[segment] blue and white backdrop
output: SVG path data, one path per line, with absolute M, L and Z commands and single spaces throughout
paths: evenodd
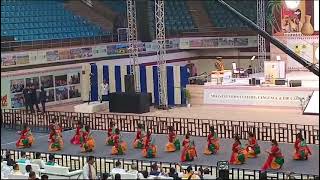
M 93 63 L 91 64 L 87 64 L 83 66 L 82 77 L 82 98 L 84 101 L 88 100 L 89 94 L 91 90 L 91 101 L 98 101 L 99 97 L 101 97 L 101 85 L 104 79 L 109 82 L 109 92 L 125 92 L 125 83 L 124 76 L 130 73 L 130 66 L 128 65 L 119 66 L 107 65 L 98 65 Z M 167 87 L 168 105 L 171 106 L 177 105 L 186 104 L 186 100 L 182 89 L 186 87 L 188 80 L 189 74 L 185 66 L 167 66 Z M 140 82 L 141 92 L 147 92 L 152 93 L 152 101 L 155 105 L 159 103 L 158 79 L 157 72 L 157 66 L 148 66 L 140 65 L 136 70 L 139 81 Z M 90 83 L 90 73 L 92 74 L 91 79 L 91 86 Z

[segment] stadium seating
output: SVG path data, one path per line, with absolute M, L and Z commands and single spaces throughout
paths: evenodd
M 208 15 L 212 22 L 215 27 L 227 28 L 246 27 L 246 25 L 228 11 L 223 8 L 217 1 L 203 1 L 203 4 L 208 13 Z M 241 1 L 235 0 L 228 0 L 227 3 L 234 8 L 251 20 L 256 23 L 256 1 L 246 0 Z
M 126 13 L 127 9 L 126 0 L 115 0 L 117 1 L 111 0 L 103 0 L 103 1 L 106 5 L 112 9 L 112 11 L 119 13 Z
M 110 34 L 110 32 L 105 32 L 99 27 L 88 22 L 84 19 L 73 14 L 64 8 L 62 0 L 18 0 L 1 0 L 1 36 L 13 36 L 16 41 L 42 40 L 59 39 L 85 37 L 104 35 Z

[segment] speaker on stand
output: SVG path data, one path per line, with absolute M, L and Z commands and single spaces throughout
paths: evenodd
M 134 77 L 134 75 L 128 74 L 130 75 L 125 75 L 125 92 L 128 93 L 135 93 Z

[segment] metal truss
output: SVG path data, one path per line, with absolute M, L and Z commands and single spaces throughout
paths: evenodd
M 255 69 L 255 72 L 263 72 L 264 70 L 264 61 L 266 61 L 266 45 L 265 38 L 260 35 L 259 34 L 257 38 L 258 54 L 257 65 Z M 265 31 L 265 26 L 266 22 L 265 17 L 265 0 L 257 0 L 257 24 L 261 29 Z
M 167 81 L 166 62 L 165 58 L 166 50 L 166 44 L 165 31 L 164 10 L 164 0 L 154 0 L 155 2 L 155 11 L 156 37 L 157 47 L 158 45 L 157 53 L 157 57 L 158 75 L 158 79 L 159 99 L 159 107 L 167 108 L 168 106 L 167 93 Z
M 139 79 L 137 76 L 137 72 L 136 72 L 138 64 L 138 51 L 137 34 L 136 15 L 136 5 L 135 0 L 127 0 L 127 14 L 128 26 L 128 30 L 127 37 L 128 35 L 129 48 L 128 48 L 130 60 L 130 74 L 134 76 L 135 88 L 136 92 L 141 92 Z

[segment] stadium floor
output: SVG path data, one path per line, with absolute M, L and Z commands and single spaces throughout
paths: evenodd
M 308 161 L 296 161 L 292 160 L 293 148 L 293 144 L 284 143 L 280 143 L 281 149 L 285 157 L 285 163 L 281 171 L 284 172 L 291 172 L 305 174 L 319 175 L 319 145 L 309 145 L 313 154 Z M 94 152 L 85 154 L 88 155 L 93 155 L 97 157 L 117 158 L 147 160 L 151 160 L 142 157 L 141 150 L 133 149 L 132 146 L 132 142 L 135 136 L 135 133 L 122 132 L 123 139 L 128 143 L 128 150 L 126 155 L 118 156 L 111 156 L 111 146 L 107 146 L 104 144 L 106 136 L 106 131 L 92 131 L 96 142 L 96 148 Z M 217 155 L 207 156 L 203 154 L 206 143 L 206 138 L 202 137 L 192 137 L 194 140 L 197 148 L 198 156 L 194 161 L 188 164 L 207 165 L 215 166 L 219 160 L 229 160 L 231 153 L 231 147 L 233 140 L 231 139 L 220 139 L 221 149 Z M 151 161 L 158 161 L 174 163 L 180 162 L 180 152 L 168 153 L 164 151 L 165 144 L 167 143 L 167 135 L 153 135 L 156 144 L 158 148 L 158 153 L 156 158 Z M 260 141 L 259 142 L 262 152 L 258 158 L 252 159 L 248 159 L 245 164 L 236 166 L 235 167 L 246 169 L 259 169 L 263 164 L 267 157 L 265 150 L 270 149 L 270 142 Z M 19 137 L 19 135 L 12 131 L 6 130 L 2 128 L 1 131 L 1 149 L 9 149 L 16 150 L 15 142 Z M 74 130 L 62 132 L 65 144 L 64 149 L 56 154 L 60 154 L 81 155 L 79 146 L 72 145 L 69 141 L 74 134 Z M 35 139 L 36 139 L 35 144 L 27 151 L 44 152 L 48 152 L 48 135 L 41 133 L 34 133 Z M 179 138 L 182 142 L 183 137 L 181 136 Z

